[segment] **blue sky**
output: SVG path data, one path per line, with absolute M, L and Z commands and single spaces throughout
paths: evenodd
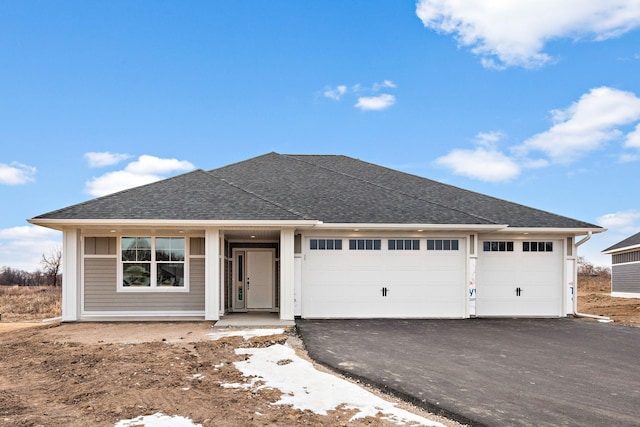
M 31 271 L 39 267 L 39 257 L 61 243 L 60 233 L 28 225 L 27 218 L 123 188 L 179 174 L 195 168 L 210 169 L 272 151 L 291 153 L 343 154 L 603 226 L 610 230 L 580 247 L 580 253 L 596 264 L 607 265 L 610 260 L 599 251 L 640 230 L 640 202 L 638 186 L 640 151 L 640 0 L 525 0 L 518 2 L 471 0 L 378 1 L 370 0 L 309 2 L 291 1 L 152 1 L 21 1 L 0 2 L 0 196 L 4 203 L 0 220 L 0 264 Z

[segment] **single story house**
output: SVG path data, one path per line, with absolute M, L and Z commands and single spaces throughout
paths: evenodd
M 615 297 L 623 297 L 640 298 L 640 232 L 604 250 L 603 253 L 612 255 L 612 276 L 611 281 L 612 285 L 612 289 L 611 295 Z
M 63 231 L 63 321 L 147 319 L 195 319 L 216 320 L 236 312 L 263 311 L 279 313 L 280 319 L 309 318 L 457 318 L 505 316 L 562 317 L 573 312 L 573 297 L 577 274 L 577 247 L 594 233 L 605 231 L 601 227 L 340 155 L 287 155 L 271 153 L 208 171 L 199 170 L 70 206 L 29 219 L 30 223 Z

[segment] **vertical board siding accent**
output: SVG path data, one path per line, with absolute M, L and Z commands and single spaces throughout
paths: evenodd
M 635 263 L 631 264 L 612 265 L 612 292 L 635 293 L 640 293 L 640 263 Z
M 84 311 L 111 311 L 124 312 L 129 311 L 133 312 L 156 311 L 204 311 L 204 282 L 205 262 L 204 258 L 194 258 L 190 259 L 189 293 L 175 292 L 143 292 L 139 293 L 127 292 L 117 292 L 117 267 L 118 260 L 114 258 L 85 258 L 84 263 Z

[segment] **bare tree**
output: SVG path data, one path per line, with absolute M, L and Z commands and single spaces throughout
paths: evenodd
M 42 258 L 41 263 L 44 269 L 44 273 L 48 280 L 49 284 L 55 287 L 58 286 L 59 270 L 60 272 L 62 257 L 62 253 L 61 248 L 57 247 L 48 254 L 50 255 L 42 254 Z

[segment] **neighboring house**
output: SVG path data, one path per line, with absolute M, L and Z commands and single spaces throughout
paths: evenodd
M 631 297 L 640 298 L 640 232 L 604 250 L 603 253 L 612 255 L 612 296 L 619 297 Z
M 209 171 L 199 170 L 81 203 L 32 218 L 29 222 L 62 231 L 64 259 L 63 320 L 182 319 L 215 320 L 234 312 L 259 311 L 278 312 L 281 319 L 306 318 L 466 318 L 474 316 L 528 316 L 559 317 L 572 313 L 573 288 L 576 278 L 578 237 L 605 231 L 597 226 L 343 156 L 323 155 L 285 155 L 271 153 Z

